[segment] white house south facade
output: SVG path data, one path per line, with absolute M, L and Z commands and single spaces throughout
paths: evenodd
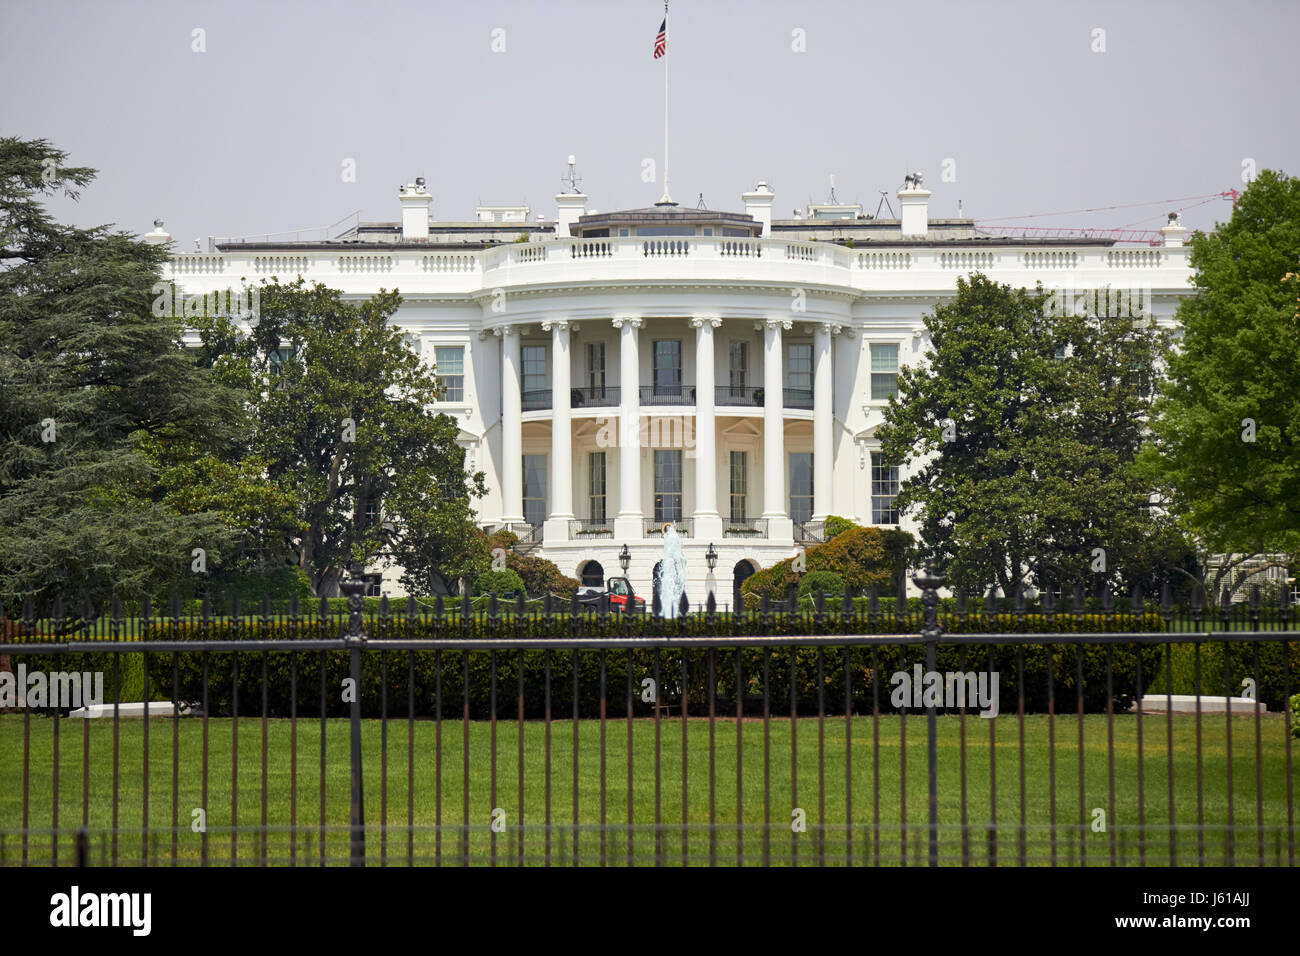
M 971 220 L 929 220 L 927 190 L 911 179 L 898 193 L 900 219 L 871 219 L 849 204 L 810 207 L 805 218 L 773 220 L 774 193 L 764 184 L 742 195 L 743 214 L 665 205 L 614 213 L 590 212 L 581 193 L 558 195 L 555 219 L 533 219 L 523 207 L 482 207 L 475 221 L 440 222 L 430 218 L 431 196 L 420 181 L 400 189 L 401 223 L 362 223 L 336 239 L 308 242 L 219 242 L 208 252 L 174 254 L 167 275 L 188 297 L 270 279 L 318 281 L 359 298 L 396 287 L 404 300 L 393 320 L 443 381 L 443 399 L 436 407 L 457 419 L 470 468 L 487 474 L 487 496 L 473 502 L 483 528 L 509 526 L 566 574 L 588 581 L 621 574 L 620 553 L 630 558 L 627 575 L 638 592 L 648 593 L 668 522 L 684 533 L 688 597 L 699 602 L 710 587 L 727 603 L 734 579 L 785 558 L 820 535 L 821 521 L 833 514 L 867 525 L 911 527 L 892 507 L 901 472 L 881 455 L 875 435 L 900 367 L 919 362 L 928 347 L 922 316 L 955 293 L 957 278 L 979 270 L 995 281 L 1077 294 L 1104 288 L 1131 293 L 1160 325 L 1171 327 L 1178 302 L 1192 291 L 1183 227 L 1172 220 L 1156 245 L 1121 247 L 1106 239 L 1030 240 L 977 236 Z M 399 595 L 398 568 L 377 567 L 385 593 Z M 718 557 L 711 575 L 704 556 L 711 547 Z

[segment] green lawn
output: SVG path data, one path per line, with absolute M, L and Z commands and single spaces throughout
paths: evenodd
M 1113 717 L 1114 806 L 1108 789 L 1107 717 L 1084 717 L 1084 791 L 1080 816 L 1078 724 L 1073 714 L 1054 718 L 1056 829 L 1052 829 L 1047 716 L 1024 718 L 1025 830 L 1021 831 L 1019 724 L 1014 714 L 990 722 L 971 716 L 965 722 L 967 840 L 963 842 L 960 721 L 955 715 L 938 718 L 940 852 L 943 862 L 988 865 L 991 848 L 999 864 L 1027 863 L 1059 864 L 1139 862 L 1139 806 L 1145 809 L 1147 865 L 1168 864 L 1170 855 L 1167 725 L 1163 715 L 1142 718 L 1144 787 L 1139 793 L 1136 715 Z M 792 772 L 790 720 L 746 720 L 742 725 L 743 854 L 745 863 L 771 862 L 816 864 L 823 844 L 827 864 L 843 863 L 850 843 L 854 862 L 924 863 L 926 848 L 926 722 L 923 714 L 852 720 L 852 814 L 846 812 L 846 723 L 842 716 L 824 723 L 824 771 L 819 772 L 819 722 L 814 718 L 797 721 L 797 790 Z M 494 797 L 490 723 L 442 721 L 441 818 L 437 816 L 436 722 L 415 721 L 412 753 L 406 720 L 390 720 L 387 729 L 387 814 L 383 813 L 381 721 L 363 722 L 368 863 L 406 863 L 409 834 L 416 863 L 459 864 L 461 836 L 467 836 L 471 863 L 516 861 L 544 863 L 547 848 L 545 724 L 533 720 L 524 725 L 523 800 L 519 796 L 517 724 L 498 722 Z M 1293 833 L 1288 829 L 1283 716 L 1251 717 L 1231 719 L 1233 811 L 1228 811 L 1228 720 L 1222 714 L 1202 717 L 1200 751 L 1203 827 L 1198 828 L 1196 717 L 1177 715 L 1172 719 L 1177 862 L 1221 863 L 1229 852 L 1239 865 L 1261 862 L 1285 865 Z M 111 860 L 116 811 L 118 860 L 138 864 L 147 838 L 149 859 L 168 860 L 171 852 L 173 722 L 156 718 L 149 724 L 149 834 L 143 834 L 143 721 L 123 719 L 118 728 L 117 800 L 113 789 L 114 722 L 59 720 L 59 862 L 73 861 L 72 833 L 87 814 L 94 862 Z M 689 863 L 708 863 L 711 847 L 721 863 L 737 860 L 737 728 L 733 718 L 714 724 L 714 828 L 710 828 L 710 722 L 692 718 L 687 725 L 689 795 L 682 829 L 682 721 L 666 718 L 661 725 L 659 844 L 665 863 L 681 863 L 684 839 Z M 272 864 L 317 864 L 320 852 L 320 722 L 308 718 L 297 721 L 297 841 L 290 841 L 291 721 L 267 720 L 267 856 Z M 54 719 L 0 715 L 0 866 L 20 863 L 25 733 L 30 735 L 28 854 L 33 862 L 49 862 L 51 844 Z M 601 829 L 601 722 L 584 719 L 578 727 L 578 852 L 582 863 L 626 864 L 628 851 L 628 724 L 621 719 L 606 722 L 605 827 Z M 262 859 L 262 721 L 241 717 L 238 733 L 238 836 L 233 853 L 244 864 Z M 207 855 L 214 865 L 231 862 L 232 720 L 213 718 L 208 725 Z M 632 725 L 632 849 L 638 864 L 655 863 L 655 721 L 638 718 Z M 555 720 L 551 728 L 550 860 L 558 866 L 573 862 L 573 723 Z M 326 853 L 331 865 L 348 860 L 349 722 L 331 719 L 326 726 Z M 202 806 L 203 721 L 183 718 L 179 728 L 178 856 L 184 865 L 201 862 L 204 836 L 191 830 L 192 810 Z M 990 725 L 996 730 L 996 830 L 990 830 Z M 465 731 L 469 750 L 469 830 L 462 830 Z M 1256 746 L 1261 753 L 1263 820 L 1256 818 Z M 407 831 L 408 767 L 414 767 L 413 830 Z M 83 804 L 83 744 L 89 731 L 89 795 Z M 492 834 L 492 808 L 505 810 L 505 832 Z M 1106 832 L 1093 832 L 1094 807 L 1107 810 Z M 807 832 L 792 833 L 793 809 L 805 811 Z M 901 834 L 903 780 L 906 784 L 906 841 Z M 872 784 L 878 771 L 878 818 Z M 765 745 L 770 751 L 769 776 L 764 773 Z M 764 828 L 766 794 L 772 827 Z

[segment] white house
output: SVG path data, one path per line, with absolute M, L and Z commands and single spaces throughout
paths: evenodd
M 565 573 L 591 582 L 618 574 L 625 547 L 633 587 L 648 594 L 653 567 L 662 555 L 662 527 L 671 521 L 685 536 L 689 597 L 698 602 L 712 585 L 722 603 L 729 601 L 733 580 L 792 555 L 804 542 L 819 540 L 821 520 L 832 514 L 881 527 L 900 523 L 893 505 L 900 470 L 879 453 L 875 434 L 900 365 L 919 361 L 928 346 L 921 316 L 955 293 L 957 277 L 977 270 L 1019 288 L 1132 290 L 1161 325 L 1170 325 L 1178 301 L 1191 292 L 1183 227 L 1172 218 L 1155 245 L 1120 247 L 1108 238 L 1022 239 L 979 236 L 971 219 L 929 219 L 929 191 L 911 176 L 897 194 L 901 219 L 874 219 L 852 204 L 815 205 L 790 220 L 773 218 L 774 194 L 764 182 L 742 196 L 743 213 L 663 205 L 610 213 L 589 212 L 585 194 L 560 193 L 554 220 L 530 219 L 527 207 L 481 207 L 472 221 L 436 221 L 423 180 L 400 188 L 401 222 L 360 223 L 337 238 L 314 241 L 215 242 L 207 253 L 176 253 L 168 275 L 185 295 L 206 294 L 275 276 L 319 281 L 357 298 L 396 287 L 404 298 L 395 320 L 442 379 L 446 391 L 439 408 L 457 419 L 470 468 L 486 472 L 488 495 L 474 503 L 484 528 L 508 525 Z M 383 590 L 398 595 L 397 568 L 383 568 Z M 710 546 L 718 557 L 713 575 L 705 565 Z M 150 240 L 169 241 L 160 226 Z

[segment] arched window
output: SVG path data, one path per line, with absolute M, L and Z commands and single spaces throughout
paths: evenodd
M 585 563 L 582 567 L 580 573 L 582 586 L 594 588 L 603 588 L 605 583 L 604 571 L 602 565 L 594 559 Z
M 733 573 L 733 588 L 739 588 L 747 578 L 755 573 L 757 569 L 751 561 L 747 560 L 741 560 L 734 566 Z

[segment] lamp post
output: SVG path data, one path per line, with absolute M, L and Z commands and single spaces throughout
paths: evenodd
M 705 555 L 708 572 L 706 579 L 706 603 L 711 595 L 716 603 L 716 579 L 714 572 L 719 557 L 711 541 Z
M 712 543 L 710 543 L 705 556 L 708 568 L 711 573 L 716 567 L 718 559 L 718 555 Z
M 630 565 L 631 555 L 627 544 L 625 543 L 619 555 L 619 562 L 624 573 L 626 575 L 627 572 Z

